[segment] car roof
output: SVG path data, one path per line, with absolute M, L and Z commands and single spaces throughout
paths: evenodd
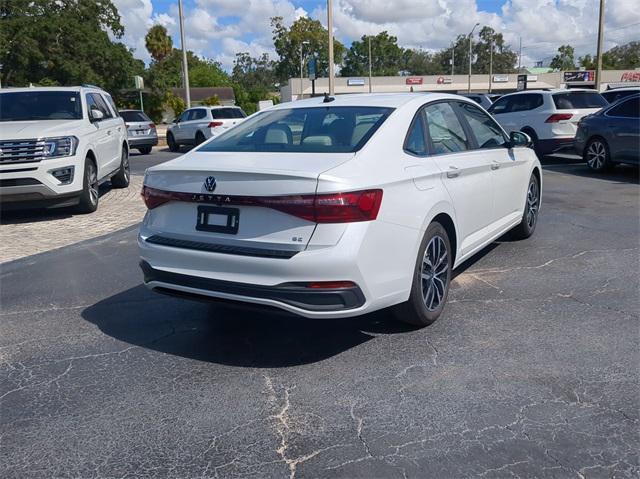
M 621 91 L 640 91 L 640 86 L 629 86 L 627 87 L 618 87 L 609 89 L 602 92 L 600 93 L 605 93 Z
M 240 109 L 242 108 L 236 105 L 193 105 L 188 109 L 201 108 L 217 109 L 226 108 L 231 108 Z
M 578 88 L 565 89 L 557 88 L 552 89 L 530 89 L 520 91 L 503 94 L 501 98 L 523 94 L 535 93 L 540 94 L 547 94 L 568 93 L 587 92 L 600 93 L 594 89 Z
M 456 95 L 440 93 L 423 92 L 403 93 L 343 94 L 333 96 L 333 101 L 325 103 L 323 96 L 290 102 L 281 103 L 267 109 L 271 111 L 282 109 L 318 107 L 337 107 L 341 106 L 362 107 L 383 107 L 398 108 L 411 103 L 417 103 L 424 104 L 427 97 L 429 101 L 434 101 L 442 99 L 460 99 L 460 96 Z
M 38 91 L 58 91 L 67 92 L 71 91 L 76 92 L 80 92 L 86 90 L 99 91 L 97 92 L 108 93 L 97 86 L 69 86 L 63 87 L 59 86 L 39 87 L 33 86 L 35 87 L 6 87 L 1 90 L 0 89 L 0 93 L 9 92 L 15 92 Z

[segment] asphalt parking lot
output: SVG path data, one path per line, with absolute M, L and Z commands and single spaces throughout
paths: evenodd
M 640 341 L 639 204 L 638 169 L 621 167 L 606 175 L 592 175 L 584 165 L 557 163 L 545 167 L 542 210 L 536 235 L 519 243 L 503 237 L 458 270 L 445 314 L 432 326 L 416 330 L 393 321 L 387 311 L 349 320 L 315 321 L 174 299 L 150 293 L 142 286 L 135 241 L 137 217 L 129 213 L 108 232 L 2 264 L 0 272 L 0 478 L 53 477 L 166 477 L 181 478 L 204 477 L 399 477 L 637 477 L 640 473 Z M 31 213 L 2 219 L 2 235 L 14 226 L 46 228 L 50 213 Z M 134 164 L 134 174 L 171 154 L 161 151 Z

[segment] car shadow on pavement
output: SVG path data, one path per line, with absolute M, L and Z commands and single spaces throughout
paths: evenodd
M 359 317 L 331 320 L 310 320 L 267 309 L 250 309 L 225 304 L 188 301 L 157 294 L 140 285 L 105 299 L 83 310 L 82 318 L 96 325 L 104 334 L 126 343 L 185 358 L 239 367 L 276 368 L 314 363 L 329 358 L 369 341 L 379 334 L 392 334 L 409 332 L 417 329 L 394 320 L 389 311 L 382 311 Z
M 76 213 L 73 206 L 68 207 L 54 208 L 47 209 L 45 208 L 19 209 L 4 209 L 0 208 L 0 225 L 20 224 L 29 223 L 35 223 L 45 221 L 49 221 L 69 218 L 80 213 Z M 101 197 L 110 191 L 112 187 L 110 182 L 106 182 L 99 186 L 99 196 Z
M 628 165 L 617 165 L 613 168 L 604 172 L 594 172 L 584 163 L 577 164 L 564 164 L 544 165 L 542 169 L 555 172 L 582 177 L 612 181 L 620 183 L 640 184 L 640 170 L 638 166 Z

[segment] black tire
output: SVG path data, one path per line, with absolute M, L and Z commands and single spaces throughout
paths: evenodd
M 196 146 L 199 145 L 205 141 L 206 141 L 206 139 L 204 135 L 200 132 L 197 132 L 196 136 L 195 137 L 195 144 Z
M 534 233 L 537 223 L 540 204 L 540 187 L 538 179 L 536 175 L 532 174 L 528 184 L 526 200 L 521 223 L 510 232 L 513 239 L 520 240 L 528 238 Z
M 526 134 L 531 138 L 533 146 L 533 148 L 538 158 L 542 158 L 544 155 L 540 145 L 538 137 L 536 133 L 533 129 L 529 128 L 523 128 L 521 131 Z
M 128 188 L 130 181 L 130 167 L 129 160 L 128 149 L 123 145 L 121 153 L 121 164 L 119 169 L 117 173 L 111 177 L 111 183 L 114 188 Z
M 89 156 L 85 160 L 83 187 L 76 210 L 80 213 L 84 214 L 96 211 L 99 201 L 99 185 L 97 175 L 97 169 L 93 160 Z
M 150 154 L 152 150 L 152 147 L 150 146 L 146 146 L 148 147 L 138 148 L 138 150 L 139 152 L 144 155 Z
M 452 261 L 452 252 L 449 237 L 444 227 L 439 222 L 434 222 L 427 228 L 419 249 L 414 272 L 410 295 L 408 301 L 394 307 L 393 312 L 396 318 L 403 322 L 422 327 L 426 326 L 434 322 L 441 315 L 446 303 L 451 279 Z M 437 264 L 433 268 L 434 258 Z
M 174 137 L 172 133 L 167 133 L 167 144 L 171 152 L 178 152 L 180 148 L 180 145 L 176 142 Z
M 599 137 L 597 137 L 589 140 L 583 152 L 583 158 L 589 168 L 595 172 L 603 172 L 612 168 L 612 166 L 608 144 L 605 140 Z

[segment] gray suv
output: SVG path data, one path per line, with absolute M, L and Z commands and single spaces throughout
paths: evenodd
M 158 138 L 155 124 L 152 121 L 142 110 L 120 110 L 120 116 L 124 119 L 127 129 L 127 137 L 130 148 L 138 149 L 141 154 L 148 154 L 152 151 L 152 147 L 158 145 Z

